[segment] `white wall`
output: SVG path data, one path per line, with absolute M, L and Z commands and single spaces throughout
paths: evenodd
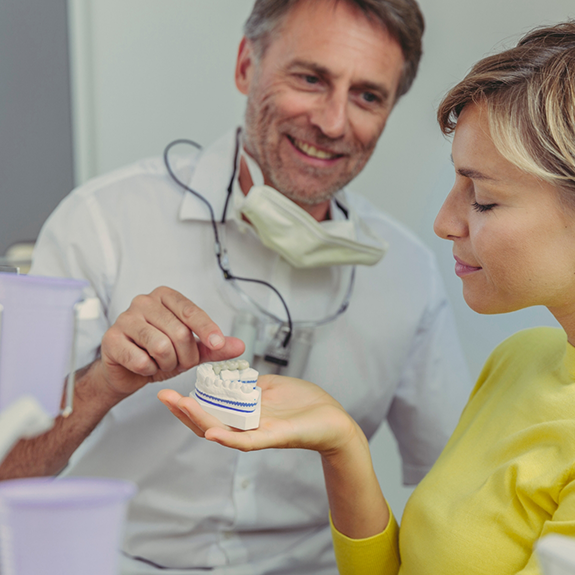
M 159 154 L 168 141 L 185 136 L 207 145 L 231 126 L 241 121 L 244 101 L 233 85 L 234 61 L 243 23 L 251 7 L 251 0 L 69 0 L 71 11 L 73 82 L 75 98 L 76 170 L 78 182 L 145 156 Z M 481 317 L 468 309 L 462 299 L 459 279 L 454 276 L 451 246 L 433 236 L 432 221 L 453 181 L 449 142 L 438 131 L 434 112 L 443 93 L 463 76 L 475 61 L 495 49 L 511 46 L 527 29 L 575 16 L 575 2 L 565 0 L 419 0 L 427 22 L 422 67 L 412 91 L 397 106 L 371 162 L 353 185 L 379 206 L 408 225 L 435 250 L 455 309 L 460 335 L 474 377 L 491 349 L 512 332 L 534 325 L 556 325 L 545 309 L 533 309 L 500 316 Z M 380 430 L 373 444 L 377 471 L 395 510 L 400 511 L 410 490 L 398 487 L 397 455 L 387 429 Z

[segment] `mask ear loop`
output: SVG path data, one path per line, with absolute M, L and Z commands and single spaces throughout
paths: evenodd
M 169 152 L 176 144 L 188 144 L 200 150 L 203 149 L 199 144 L 191 140 L 185 139 L 177 139 L 167 145 L 163 154 L 164 163 L 169 174 L 176 184 L 190 192 L 204 203 L 208 208 L 213 229 L 215 244 L 215 253 L 218 265 L 226 281 L 242 281 L 261 284 L 271 289 L 279 298 L 286 312 L 288 328 L 285 336 L 281 344 L 283 348 L 287 348 L 293 332 L 293 322 L 287 305 L 284 299 L 278 290 L 272 285 L 266 281 L 250 278 L 245 278 L 233 275 L 230 268 L 225 251 L 222 247 L 220 240 L 213 208 L 208 200 L 200 194 L 188 186 L 176 176 L 169 162 Z M 240 128 L 236 133 L 236 145 L 234 157 L 234 163 L 232 176 L 228 188 L 228 194 L 225 204 L 221 223 L 225 223 L 225 218 L 234 180 L 237 172 L 237 163 L 239 148 L 239 142 Z M 282 330 L 283 326 L 280 326 L 278 333 Z

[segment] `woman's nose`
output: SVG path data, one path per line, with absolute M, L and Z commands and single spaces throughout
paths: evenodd
M 466 215 L 466 204 L 459 190 L 454 186 L 445 200 L 434 222 L 434 232 L 443 239 L 452 240 L 467 236 L 468 232 L 468 225 Z

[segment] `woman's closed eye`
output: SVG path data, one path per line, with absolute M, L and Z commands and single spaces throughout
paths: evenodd
M 490 204 L 483 204 L 479 203 L 475 200 L 472 204 L 472 207 L 478 212 L 486 212 L 491 210 L 495 207 L 498 205 L 494 203 Z

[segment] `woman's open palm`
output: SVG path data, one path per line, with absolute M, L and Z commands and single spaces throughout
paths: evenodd
M 228 426 L 204 411 L 194 398 L 182 396 L 175 391 L 166 389 L 159 392 L 158 397 L 170 410 L 175 416 L 199 436 L 226 446 L 244 451 L 249 451 L 270 448 L 300 448 L 314 450 L 324 454 L 338 449 L 349 441 L 356 431 L 356 424 L 337 401 L 317 385 L 299 379 L 267 374 L 258 378 L 258 385 L 262 390 L 262 408 L 259 428 L 253 430 L 243 431 Z

